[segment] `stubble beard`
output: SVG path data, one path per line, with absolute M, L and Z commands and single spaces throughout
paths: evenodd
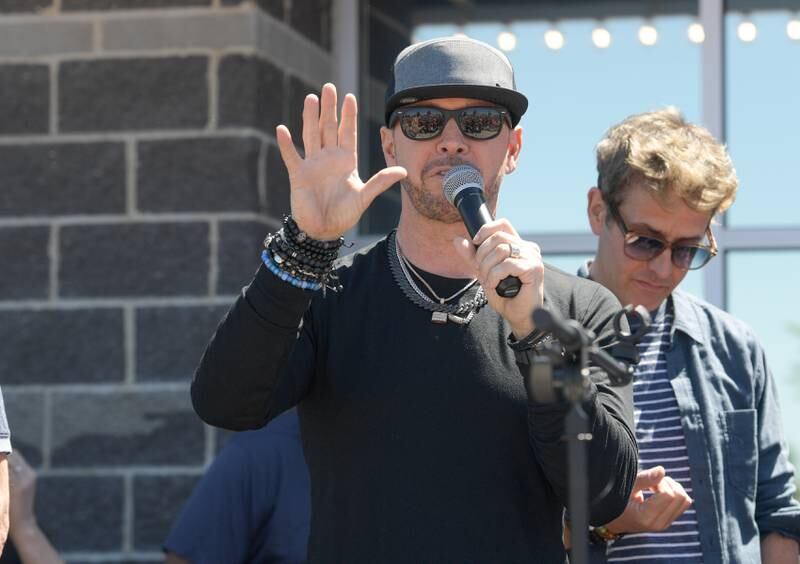
M 400 181 L 402 187 L 416 211 L 423 217 L 449 225 L 462 222 L 459 211 L 446 199 L 441 188 L 441 182 L 436 182 L 433 177 L 429 181 L 423 180 L 421 186 L 410 181 L 406 178 Z M 491 210 L 495 207 L 500 183 L 503 176 L 498 175 L 491 186 L 485 187 L 484 195 Z

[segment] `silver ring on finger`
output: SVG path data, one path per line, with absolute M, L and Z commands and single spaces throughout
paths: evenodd
M 509 258 L 513 259 L 517 259 L 521 257 L 521 250 L 519 246 L 509 243 L 509 247 L 510 251 L 509 254 Z

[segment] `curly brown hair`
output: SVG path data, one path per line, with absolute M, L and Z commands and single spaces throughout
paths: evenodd
M 676 194 L 691 208 L 698 211 L 708 211 L 714 214 L 725 211 L 734 202 L 738 179 L 730 158 L 724 146 L 714 138 L 708 130 L 698 125 L 687 122 L 676 108 L 669 107 L 664 109 L 631 116 L 608 130 L 596 148 L 598 179 L 598 185 L 606 202 L 615 207 L 620 205 L 624 190 L 633 182 L 640 183 L 653 190 L 659 198 L 666 198 L 671 194 Z

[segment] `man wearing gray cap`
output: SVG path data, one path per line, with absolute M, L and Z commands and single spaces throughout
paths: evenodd
M 312 519 L 308 557 L 314 562 L 564 562 L 560 521 L 566 498 L 566 447 L 561 438 L 567 405 L 540 404 L 528 399 L 522 377 L 547 334 L 535 328 L 530 313 L 542 304 L 591 328 L 602 346 L 613 341 L 612 318 L 620 305 L 606 289 L 543 265 L 537 244 L 522 240 L 508 220 L 490 218 L 471 238 L 458 212 L 442 194 L 443 177 L 460 164 L 485 183 L 485 200 L 493 218 L 503 177 L 515 170 L 522 144 L 521 118 L 528 100 L 516 90 L 511 65 L 504 55 L 481 41 L 445 37 L 410 46 L 398 55 L 386 99 L 386 124 L 380 135 L 387 167 L 364 183 L 357 173 L 355 96 L 346 95 L 338 118 L 336 89 L 330 83 L 305 99 L 302 137 L 305 153 L 301 158 L 285 125 L 277 128 L 278 143 L 291 182 L 291 213 L 280 230 L 266 238 L 261 267 L 218 328 L 196 372 L 191 394 L 196 411 L 207 423 L 232 429 L 259 428 L 293 405 L 298 405 L 312 492 Z M 631 429 L 632 408 L 629 388 L 611 388 L 604 373 L 594 372 L 584 404 L 594 438 L 589 447 L 593 470 L 588 480 L 592 523 L 602 524 L 623 511 L 636 473 L 636 448 Z M 336 261 L 343 238 L 377 195 L 399 180 L 402 187 L 402 209 L 398 228 L 373 245 Z M 510 276 L 518 278 L 518 291 L 501 298 L 497 287 Z

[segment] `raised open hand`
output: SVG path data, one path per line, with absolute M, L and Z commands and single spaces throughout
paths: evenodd
M 285 125 L 278 126 L 276 133 L 281 156 L 287 168 L 290 181 L 292 215 L 300 228 L 313 238 L 323 240 L 336 239 L 354 226 L 375 197 L 406 176 L 405 169 L 397 166 L 385 168 L 377 173 L 365 183 L 359 177 L 357 165 L 357 102 L 352 94 L 346 94 L 342 108 L 340 122 L 337 117 L 337 95 L 335 85 L 326 83 L 322 88 L 321 99 L 312 93 L 307 96 L 304 103 L 302 136 L 306 157 L 301 157 L 293 144 L 291 134 Z

